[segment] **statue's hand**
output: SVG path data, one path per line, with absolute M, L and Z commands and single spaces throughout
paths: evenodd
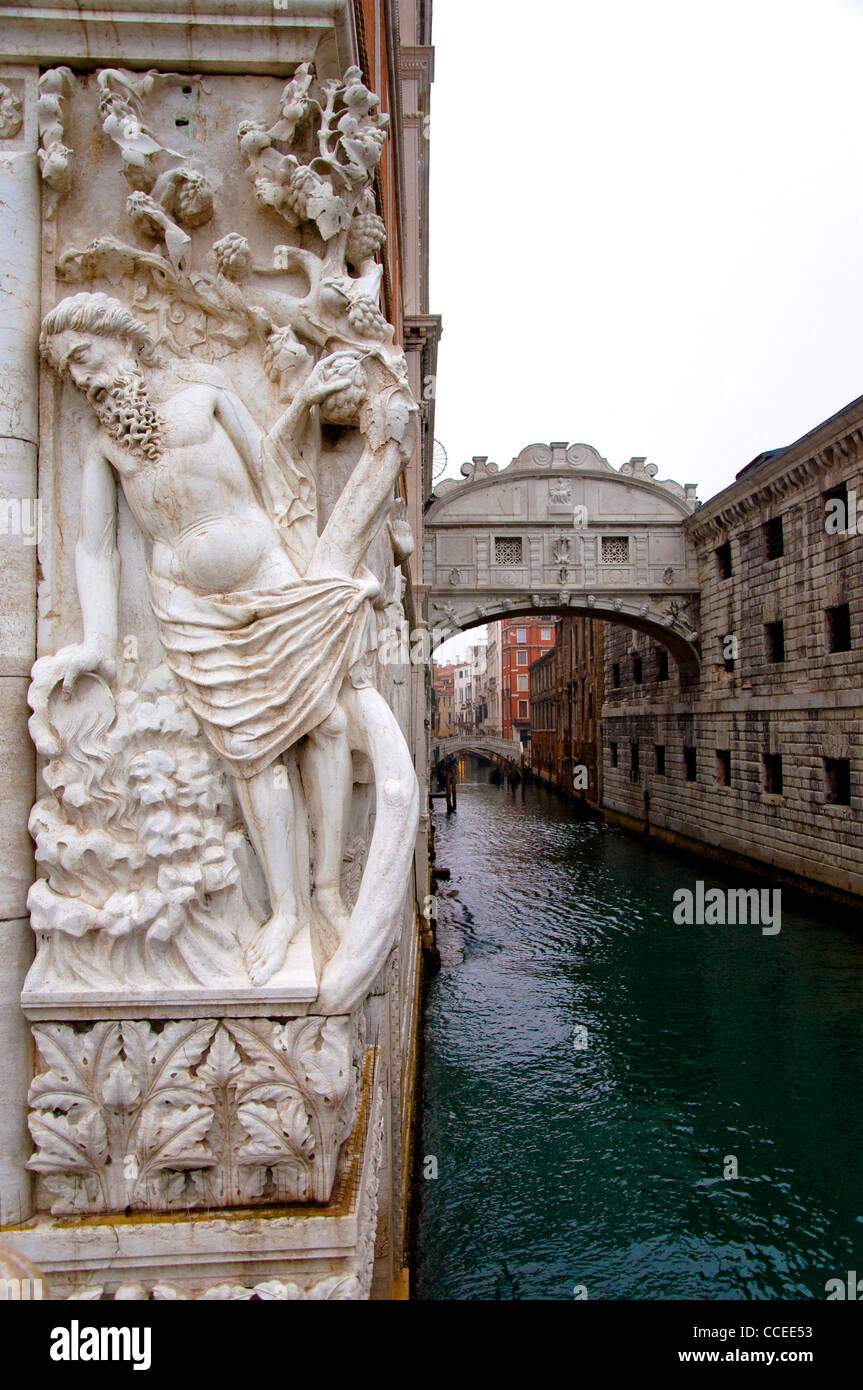
M 49 714 L 49 703 L 52 693 L 61 682 L 64 696 L 70 695 L 79 676 L 85 673 L 101 674 L 110 682 L 116 673 L 116 665 L 113 659 L 94 645 L 80 643 L 68 646 L 52 655 L 40 658 L 32 668 L 28 699 L 33 715 L 29 723 L 30 732 L 39 751 L 47 757 L 57 756 L 62 750 Z
M 347 606 L 347 614 L 353 614 L 359 608 L 362 603 L 377 596 L 381 590 L 380 581 L 363 565 L 356 579 L 360 591 L 350 600 Z
M 33 686 L 47 699 L 53 689 L 62 682 L 63 694 L 70 694 L 79 676 L 85 673 L 102 674 L 109 682 L 115 674 L 116 664 L 111 657 L 95 645 L 84 642 L 70 645 L 59 650 L 56 654 L 40 658 L 33 667 L 32 676 Z
M 301 390 L 305 403 L 310 406 L 318 403 L 337 391 L 345 389 L 354 384 L 360 365 L 360 361 L 356 353 L 344 351 L 333 354 L 319 361 Z

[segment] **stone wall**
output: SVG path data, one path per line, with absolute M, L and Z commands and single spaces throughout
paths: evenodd
M 427 304 L 427 201 L 431 7 L 384 0 L 312 0 L 274 9 L 271 0 L 214 0 L 203 20 L 190 0 L 146 0 L 139 6 L 96 0 L 83 12 L 56 5 L 40 27 L 20 6 L 4 16 L 0 80 L 0 175 L 3 228 L 0 437 L 5 525 L 0 536 L 7 581 L 0 624 L 0 745 L 6 765 L 0 955 L 0 1246 L 30 1257 L 46 1277 L 50 1297 L 243 1298 L 387 1298 L 402 1278 L 419 1015 L 418 907 L 427 893 L 425 785 L 428 756 L 426 671 L 373 658 L 374 628 L 425 621 L 416 578 L 433 421 L 414 422 L 441 328 Z M 252 477 L 252 502 L 278 530 L 297 574 L 272 570 L 261 586 L 315 585 L 308 557 L 348 486 L 355 518 L 377 486 L 387 522 L 373 528 L 345 583 L 362 586 L 356 665 L 333 672 L 333 690 L 377 715 L 347 716 L 346 829 L 334 880 L 344 908 L 326 908 L 322 887 L 326 778 L 295 778 L 307 735 L 276 752 L 270 789 L 301 807 L 276 852 L 230 758 L 221 768 L 202 732 L 215 727 L 164 667 L 167 627 L 147 584 L 157 566 L 144 542 L 214 541 L 212 581 L 166 570 L 165 591 L 239 595 L 246 580 L 227 579 L 250 499 L 219 492 L 239 459 Z M 268 978 L 255 978 L 254 935 L 277 911 L 278 860 L 294 877 L 301 926 Z M 370 896 L 370 933 L 383 949 L 355 990 L 327 992 L 324 975 Z M 114 895 L 69 891 L 66 820 L 122 868 Z M 186 423 L 206 399 L 207 484 L 194 457 L 148 491 L 137 479 L 172 449 L 196 445 L 177 434 L 171 404 L 184 392 Z M 99 416 L 98 372 L 138 378 L 156 415 Z M 74 353 L 39 356 L 39 322 L 74 295 L 69 322 L 45 333 L 79 335 Z M 148 874 L 152 907 L 176 894 L 173 918 L 151 935 L 124 912 L 142 904 Z M 144 804 L 167 822 L 162 847 L 135 852 L 132 822 Z M 301 421 L 294 411 L 311 375 L 343 374 Z M 28 733 L 27 691 L 36 654 L 39 766 Z M 283 1147 L 252 1158 L 265 1108 Z M 40 873 L 36 883 L 27 819 L 36 796 Z M 133 808 L 143 760 L 162 777 Z M 379 388 L 389 403 L 376 425 L 359 416 Z M 75 548 L 90 515 L 103 517 L 100 541 Z M 316 111 L 332 127 L 324 155 L 311 127 Z M 216 1214 L 230 1207 L 271 1209 L 230 1223 Z M 159 1220 L 127 1229 L 123 1212 L 159 1212 Z M 344 354 L 372 374 L 348 387 Z M 185 506 L 210 508 L 171 538 Z M 244 699 L 274 653 L 242 676 Z M 96 462 L 101 500 L 81 491 Z M 320 655 L 309 639 L 294 677 Z M 69 675 L 69 700 L 58 698 L 60 668 Z M 389 835 L 381 873 L 370 862 Z
M 632 826 L 736 861 L 766 865 L 791 881 L 807 882 L 843 896 L 862 892 L 863 811 L 863 572 L 853 493 L 863 499 L 863 401 L 857 401 L 788 448 L 763 455 L 688 520 L 687 531 L 696 550 L 700 583 L 701 677 L 684 683 L 672 657 L 667 680 L 660 682 L 657 644 L 621 627 L 607 629 L 605 663 L 606 695 L 603 716 L 604 809 Z M 828 530 L 828 518 L 838 514 L 843 483 L 848 493 L 849 530 Z M 656 745 L 664 749 L 664 771 L 658 771 Z M 828 508 L 825 494 L 839 488 L 836 503 Z M 641 657 L 641 684 L 636 681 L 635 657 Z M 783 554 L 776 553 L 780 520 Z

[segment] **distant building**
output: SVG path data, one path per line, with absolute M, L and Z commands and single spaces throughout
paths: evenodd
M 523 619 L 503 619 L 499 625 L 501 669 L 501 732 L 505 739 L 519 739 L 524 743 L 529 741 L 531 732 L 530 697 L 530 666 L 554 646 L 555 629 L 560 620 L 554 617 L 541 619 L 531 616 Z
M 456 732 L 469 733 L 473 731 L 473 709 L 471 664 L 468 659 L 456 664 L 454 671 L 454 724 Z
M 539 658 L 530 668 L 531 694 L 531 766 L 535 775 L 593 804 L 598 804 L 601 798 L 601 767 L 600 724 L 604 685 L 603 649 L 603 623 L 588 618 L 564 617 L 557 626 L 557 640 L 554 648 Z
M 498 737 L 502 736 L 502 706 L 501 623 L 493 623 L 487 627 L 486 666 L 486 697 L 488 710 L 484 732 L 491 736 Z
M 473 724 L 475 733 L 486 731 L 488 716 L 487 659 L 487 647 L 484 640 L 472 646 L 470 653 L 472 677 L 472 696 Z
M 432 731 L 435 737 L 446 737 L 454 733 L 454 678 L 455 666 L 451 664 L 435 664 L 433 668 L 432 691 Z

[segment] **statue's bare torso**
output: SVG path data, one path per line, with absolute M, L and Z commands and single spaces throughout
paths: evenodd
M 260 502 L 249 470 L 258 460 L 242 457 L 237 444 L 248 443 L 247 455 L 257 443 L 245 433 L 238 438 L 237 403 L 219 388 L 195 384 L 153 402 L 162 420 L 164 448 L 159 458 L 152 461 L 130 453 L 103 434 L 99 445 L 121 479 L 123 491 L 139 527 L 152 544 L 151 565 L 155 574 L 204 594 L 278 587 L 299 578 L 273 523 Z

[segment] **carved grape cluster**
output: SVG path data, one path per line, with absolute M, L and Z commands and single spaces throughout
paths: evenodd
M 348 319 L 353 330 L 358 336 L 367 338 L 380 339 L 385 335 L 387 328 L 387 322 L 372 299 L 367 296 L 359 296 L 351 302 L 348 314 Z
M 352 220 L 349 232 L 346 251 L 347 260 L 357 267 L 367 260 L 373 258 L 386 241 L 386 231 L 384 221 L 374 212 L 364 211 L 356 215 Z

